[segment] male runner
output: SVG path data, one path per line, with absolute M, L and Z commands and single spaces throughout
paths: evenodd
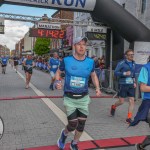
M 56 79 L 55 83 L 57 89 L 62 89 L 62 84 L 59 80 L 60 77 L 62 72 L 65 72 L 64 94 L 64 105 L 66 109 L 67 114 L 68 124 L 62 131 L 57 143 L 59 148 L 62 150 L 65 148 L 65 141 L 67 137 L 70 132 L 75 131 L 74 139 L 71 141 L 70 148 L 72 150 L 79 150 L 77 145 L 80 138 L 84 130 L 86 120 L 89 113 L 89 109 L 90 99 L 88 91 L 88 80 L 91 74 L 91 76 L 93 81 L 96 88 L 96 95 L 100 97 L 101 93 L 97 76 L 94 70 L 95 68 L 94 60 L 88 57 L 86 57 L 86 48 L 87 38 L 85 37 L 79 37 L 74 40 L 75 53 L 71 56 L 65 57 L 56 73 Z
M 138 77 L 138 81 L 140 84 L 140 89 L 142 93 L 142 104 L 141 104 L 135 117 L 133 122 L 129 125 L 132 126 L 134 126 L 138 124 L 141 121 L 146 121 L 149 125 L 150 128 L 150 58 L 149 56 L 148 62 L 147 64 L 143 66 L 140 72 L 139 79 Z M 150 135 L 148 135 L 146 139 L 142 142 L 144 143 L 138 144 L 136 146 L 136 150 L 147 150 L 144 148 L 148 146 L 149 144 L 150 146 Z
M 135 78 L 135 62 L 133 60 L 134 53 L 133 50 L 129 49 L 125 52 L 125 55 L 126 59 L 122 60 L 124 61 L 119 62 L 115 70 L 115 75 L 119 77 L 119 91 L 118 96 L 119 94 L 119 99 L 116 103 L 111 106 L 111 110 L 110 112 L 111 116 L 114 116 L 115 114 L 116 108 L 124 103 L 124 99 L 128 97 L 129 99 L 129 104 L 128 113 L 126 121 L 126 123 L 129 123 L 129 125 L 132 121 L 132 115 L 134 107 L 135 88 L 136 87 Z
M 53 84 L 55 80 L 55 75 L 59 65 L 60 65 L 60 60 L 59 60 L 57 52 L 54 53 L 52 58 L 50 58 L 49 62 L 49 66 L 51 79 L 51 83 L 49 87 L 51 90 L 55 90 L 53 88 Z

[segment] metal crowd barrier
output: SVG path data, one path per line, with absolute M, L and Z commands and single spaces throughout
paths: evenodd
M 119 88 L 118 79 L 114 74 L 114 69 L 112 72 L 112 77 L 111 81 L 108 81 L 111 79 L 109 79 L 110 75 L 110 71 L 108 69 L 104 69 L 102 70 L 101 71 L 99 80 L 100 82 L 100 86 L 103 91 L 107 93 L 115 94 L 115 96 L 117 95 Z M 139 100 L 141 98 L 141 94 L 138 82 L 138 78 L 139 74 L 136 74 L 136 82 L 137 86 L 135 92 L 135 100 Z M 110 84 L 109 82 L 111 82 L 111 88 L 110 86 L 109 88 Z

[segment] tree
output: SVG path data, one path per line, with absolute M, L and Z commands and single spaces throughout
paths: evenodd
M 49 38 L 37 38 L 36 42 L 35 43 L 34 49 L 33 50 L 37 55 L 41 55 L 49 53 L 50 48 L 49 50 L 50 41 L 51 42 Z

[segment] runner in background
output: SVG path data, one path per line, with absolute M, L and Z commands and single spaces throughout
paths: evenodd
M 18 69 L 19 59 L 16 55 L 13 59 L 14 63 L 14 68 L 17 74 Z
M 5 74 L 6 72 L 6 67 L 8 62 L 8 58 L 6 56 L 2 56 L 1 59 L 1 64 L 2 70 L 2 74 Z
M 22 70 L 25 70 L 24 66 L 24 62 L 27 58 L 27 56 L 23 56 L 21 60 L 22 62 Z
M 139 75 L 138 81 L 140 85 L 140 89 L 142 93 L 142 102 L 134 119 L 134 121 L 129 125 L 131 126 L 135 126 L 141 121 L 146 121 L 149 125 L 150 128 L 150 57 L 149 55 L 148 62 L 148 63 L 142 67 L 142 68 Z M 136 146 L 136 150 L 147 150 L 145 149 L 149 144 L 150 146 L 150 135 L 147 136 L 147 137 L 142 143 L 134 145 Z
M 125 98 L 129 97 L 129 103 L 128 112 L 126 120 L 126 123 L 130 124 L 132 121 L 132 117 L 134 106 L 135 88 L 136 88 L 135 77 L 135 63 L 133 59 L 134 55 L 134 54 L 133 50 L 129 49 L 125 52 L 125 59 L 117 64 L 117 66 L 115 70 L 115 74 L 118 78 L 119 76 L 119 93 L 118 91 L 119 100 L 112 105 L 111 108 L 110 115 L 113 116 L 115 115 L 116 108 L 124 103 Z
M 58 54 L 56 51 L 53 55 L 53 57 L 49 59 L 49 63 L 48 64 L 51 78 L 51 82 L 49 87 L 52 91 L 53 89 L 54 91 L 53 86 L 55 79 L 55 75 L 58 68 L 60 64 L 60 60 L 59 59 Z
M 33 67 L 35 66 L 34 62 L 32 58 L 32 55 L 28 55 L 26 60 L 24 60 L 23 64 L 24 62 L 24 67 L 26 78 L 26 87 L 24 88 L 28 89 L 29 87 L 29 85 L 33 71 Z

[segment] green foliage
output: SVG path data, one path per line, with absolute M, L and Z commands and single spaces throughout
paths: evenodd
M 35 43 L 34 49 L 33 50 L 36 54 L 41 56 L 41 55 L 49 53 L 50 48 L 49 50 L 50 41 L 51 42 L 49 38 L 37 38 L 36 42 Z

